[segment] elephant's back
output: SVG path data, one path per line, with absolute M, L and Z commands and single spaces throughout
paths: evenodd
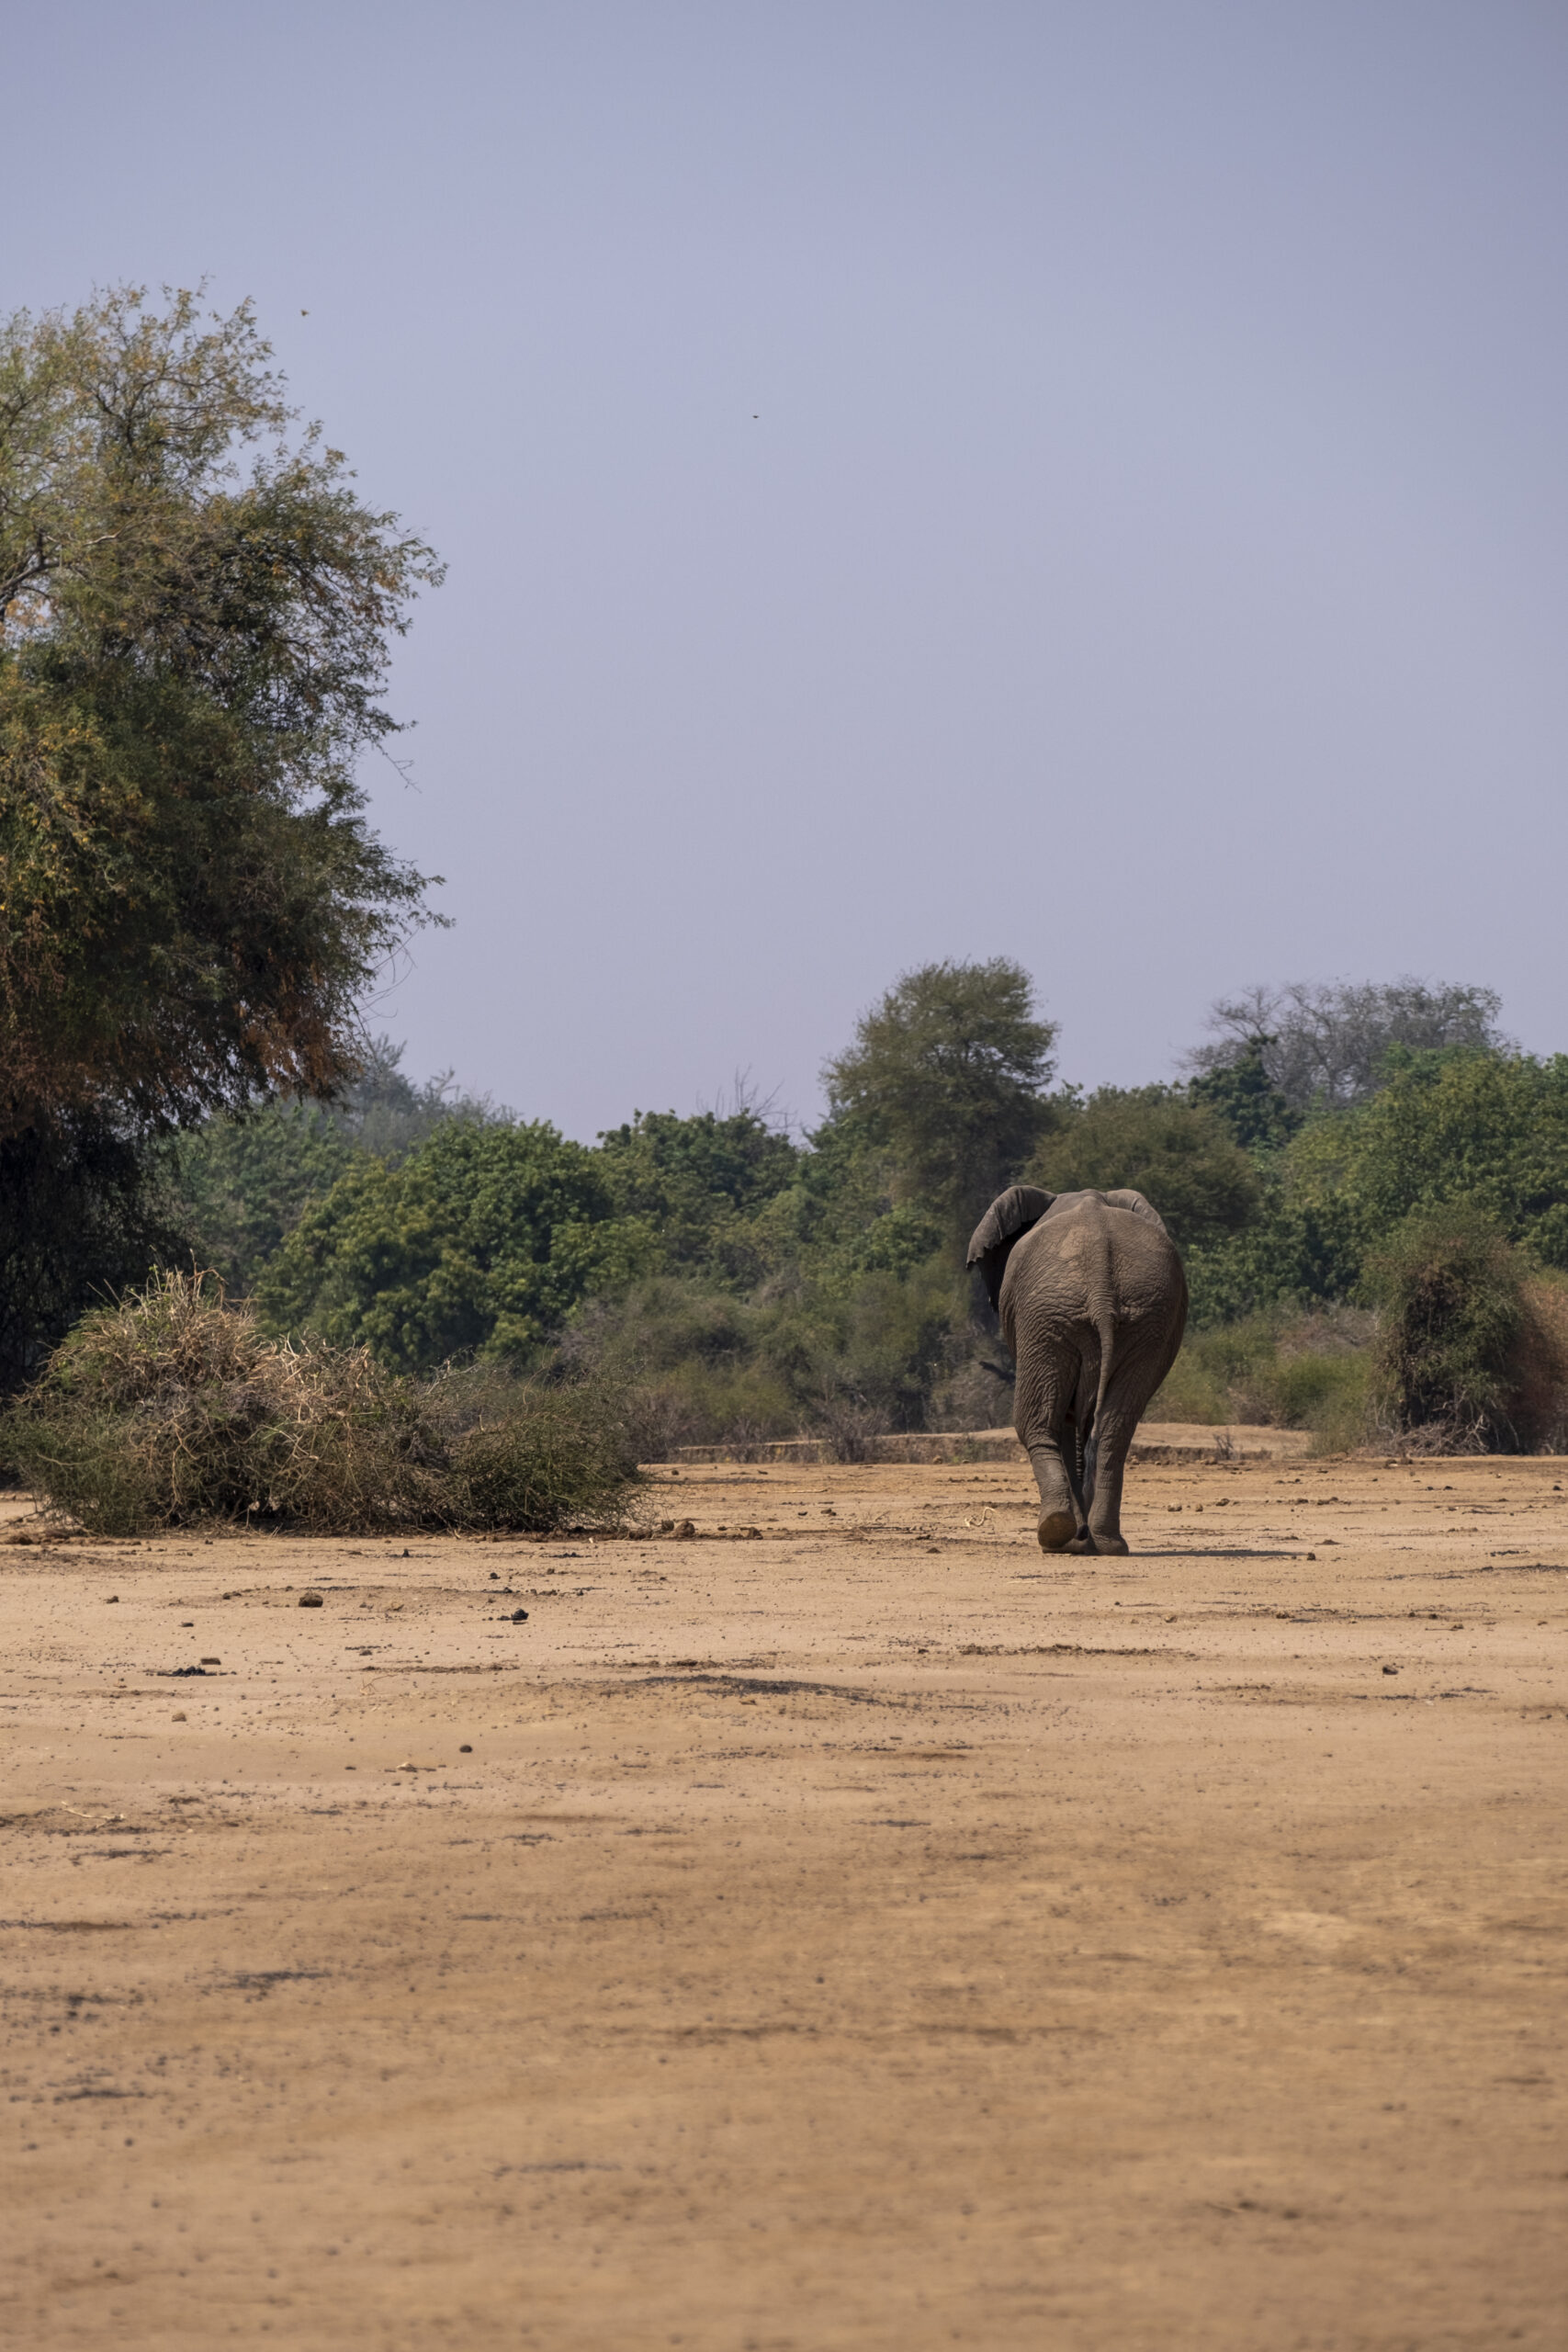
M 1169 1299 L 1175 1287 L 1185 1298 L 1185 1281 L 1179 1254 L 1158 1217 L 1111 1204 L 1100 1193 L 1059 1195 L 1048 1214 L 1018 1242 L 1011 1253 L 1003 1283 L 1003 1314 L 1033 1294 L 1077 1295 L 1089 1308 L 1134 1319 Z

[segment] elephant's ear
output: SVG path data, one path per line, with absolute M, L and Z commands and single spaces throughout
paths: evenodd
M 977 1226 L 969 1243 L 965 1265 L 980 1269 L 993 1309 L 997 1307 L 1008 1255 L 1015 1242 L 1043 1217 L 1056 1195 L 1033 1186 L 1016 1185 L 998 1196 Z
M 973 1268 L 996 1248 L 1011 1243 L 1040 1221 L 1056 1196 L 1035 1186 L 1014 1185 L 996 1198 L 975 1230 L 968 1246 L 966 1265 Z
M 1103 1196 L 1108 1204 L 1131 1213 L 1153 1224 L 1163 1233 L 1167 1232 L 1164 1223 L 1156 1211 L 1142 1193 L 1128 1188 L 1107 1192 Z

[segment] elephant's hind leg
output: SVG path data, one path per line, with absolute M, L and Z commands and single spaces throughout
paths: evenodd
M 1078 1523 L 1071 1507 L 1054 1498 L 1048 1498 L 1043 1491 L 1042 1507 L 1037 1532 L 1040 1548 L 1046 1553 L 1064 1553 L 1077 1541 Z M 1039 1464 L 1035 1463 L 1037 1479 L 1043 1490 L 1046 1481 L 1041 1477 Z
M 1108 1408 L 1096 1430 L 1097 1454 L 1094 1491 L 1089 1513 L 1092 1543 L 1096 1551 L 1116 1556 L 1127 1556 L 1129 1548 L 1121 1530 L 1120 1521 L 1125 1459 L 1136 1425 L 1136 1417 L 1116 1408 Z
M 1072 1403 L 1081 1373 L 1077 1349 L 1058 1341 L 1043 1348 L 1025 1346 L 1019 1354 L 1015 1427 L 1032 1464 L 1042 1500 L 1037 1538 L 1046 1553 L 1064 1552 L 1086 1528 L 1086 1510 L 1078 1468 L 1079 1441 L 1071 1421 Z
M 1041 1513 L 1037 1530 L 1040 1547 L 1047 1553 L 1094 1550 L 1088 1534 L 1085 1501 L 1077 1471 L 1076 1432 L 1069 1428 L 1064 1431 L 1029 1442 L 1028 1450 L 1041 1497 Z

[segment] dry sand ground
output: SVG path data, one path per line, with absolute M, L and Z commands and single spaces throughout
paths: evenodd
M 17 2346 L 531 2346 L 546 2352 L 865 2347 L 1226 2348 L 1562 2346 L 1568 2280 L 1562 2029 L 1568 1520 L 1561 1464 L 1294 1462 L 1138 1468 L 1129 1477 L 1128 1561 L 1042 1560 L 1022 1466 L 665 1470 L 654 1507 L 695 1520 L 699 1542 L 92 1544 L 0 1552 L 5 1745 L 0 2338 Z

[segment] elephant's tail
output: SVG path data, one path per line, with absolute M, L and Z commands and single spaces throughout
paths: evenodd
M 1102 1317 L 1094 1317 L 1094 1322 L 1100 1347 L 1100 1371 L 1094 1408 L 1084 1442 L 1084 1470 L 1087 1501 L 1092 1501 L 1095 1482 L 1100 1418 L 1111 1379 L 1115 1337 L 1115 1314 L 1108 1312 Z

